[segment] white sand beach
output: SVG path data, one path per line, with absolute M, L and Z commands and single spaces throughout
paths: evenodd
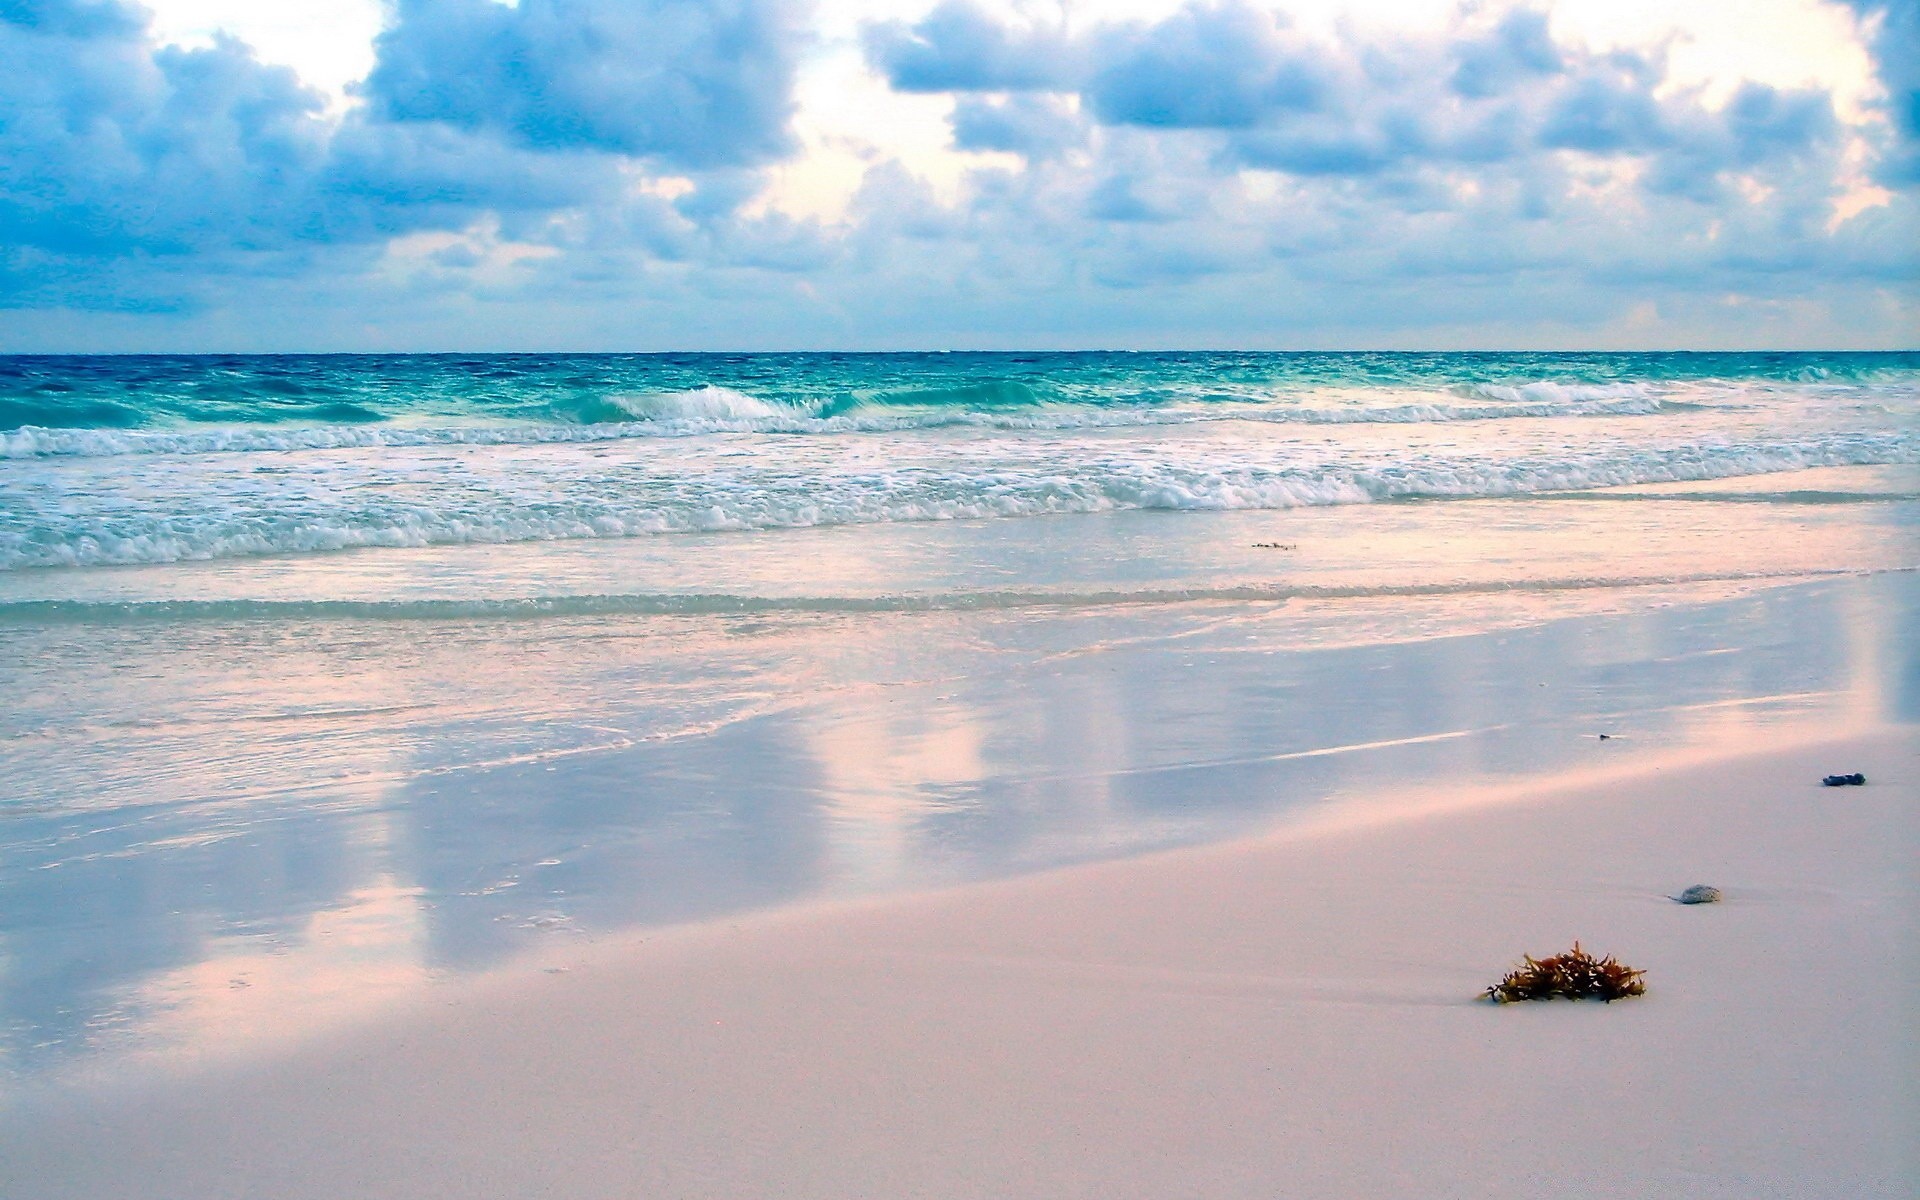
M 1920 0 L 1429 0 L 913 0 L 0 0 L 0 1200 L 1920 1200 L 1920 81 Z M 1615 1002 L 1489 1000 L 1510 969 L 1580 947 L 1645 985 Z
M 0 781 L 0 1194 L 11 1200 L 909 1197 L 1908 1197 L 1920 1179 L 1915 1020 L 1920 489 L 1909 466 L 1865 466 L 1534 497 L 1216 513 L 1136 512 L 257 558 L 9 573 L 0 583 Z M 1615 1004 L 1489 1005 L 1476 997 L 1523 956 L 1575 943 L 1646 971 L 1647 994 Z M 1723 889 L 1723 903 L 1686 907 L 1668 898 L 1697 883 Z M 1866 787 L 1821 788 L 1821 776 L 1857 770 Z
M 436 989 L 413 1005 L 268 1056 L 208 1057 L 43 1101 L 0 1133 L 10 1197 L 705 1197 L 1422 1196 L 1900 1197 L 1916 1180 L 1915 863 L 1920 861 L 1920 741 L 1911 726 L 1838 738 L 1804 734 L 1738 753 L 1632 754 L 1552 785 L 1355 798 L 1263 837 L 904 897 L 808 906 L 603 942 Z M 1574 942 L 1647 971 L 1647 995 L 1624 1001 L 1491 1006 L 1474 997 L 1525 952 L 1558 952 Z M 1685 907 L 1667 898 L 1694 882 L 1723 888 L 1722 904 Z M 1863 770 L 1868 787 L 1821 788 L 1822 774 Z

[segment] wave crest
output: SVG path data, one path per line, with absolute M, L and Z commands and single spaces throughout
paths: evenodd
M 1543 405 L 1573 407 L 1624 401 L 1644 401 L 1653 398 L 1650 389 L 1643 383 L 1584 384 L 1547 380 L 1539 380 L 1518 384 L 1496 383 L 1472 383 L 1459 390 L 1465 395 L 1509 404 L 1528 406 Z
M 1553 458 L 1484 459 L 1437 457 L 1368 467 L 1256 465 L 1172 461 L 1147 453 L 1046 461 L 984 473 L 954 469 L 861 473 L 768 472 L 720 477 L 621 477 L 596 490 L 583 485 L 534 505 L 512 491 L 465 487 L 428 500 L 389 498 L 374 490 L 308 497 L 310 509 L 293 513 L 255 495 L 249 484 L 226 496 L 195 493 L 190 507 L 110 507 L 79 516 L 56 504 L 37 513 L 19 512 L 0 525 L 0 568 L 167 562 L 358 548 L 608 538 L 658 534 L 1049 515 L 1135 509 L 1188 510 L 1282 509 L 1405 499 L 1494 497 L 1766 474 L 1807 468 L 1920 462 L 1920 437 L 1850 434 L 1802 442 L 1679 446 Z
M 1686 407 L 1648 395 L 1612 393 L 1590 397 L 1527 399 L 1523 388 L 1513 398 L 1461 402 L 1457 397 L 1370 404 L 1333 403 L 1305 404 L 1224 400 L 1195 405 L 1123 406 L 1054 403 L 1007 394 L 994 403 L 965 406 L 925 402 L 931 392 L 824 402 L 812 410 L 770 401 L 728 388 L 707 387 L 683 392 L 585 398 L 550 404 L 554 422 L 420 426 L 408 425 L 230 426 L 145 430 L 24 427 L 0 433 L 0 459 L 168 454 L 181 455 L 443 445 L 530 445 L 732 433 L 822 435 L 906 432 L 954 427 L 1039 431 L 1164 426 L 1233 421 L 1288 425 L 1413 424 L 1499 420 L 1651 415 Z
M 689 391 L 610 396 L 607 401 L 633 421 L 702 425 L 718 422 L 750 422 L 777 421 L 803 415 L 736 390 L 718 386 L 707 386 Z

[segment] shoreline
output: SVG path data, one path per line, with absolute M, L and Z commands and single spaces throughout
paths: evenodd
M 697 1196 L 1456 1195 L 1477 1191 L 1590 1196 L 1598 1173 L 1611 1194 L 1904 1196 L 1916 1177 L 1906 1141 L 1920 1108 L 1903 1072 L 1913 1059 L 1915 771 L 1920 732 L 1900 728 L 1524 788 L 1424 793 L 1425 813 L 1356 803 L 1268 835 L 930 892 L 817 905 L 608 940 L 549 973 L 528 964 L 437 989 L 420 1004 L 275 1054 L 82 1090 L 0 1121 L 0 1153 L 26 1196 L 468 1196 L 482 1183 L 501 1194 Z M 1522 955 L 1557 952 L 1573 939 L 1648 972 L 1649 995 L 1629 1002 L 1494 1009 L 1472 998 Z M 1723 887 L 1726 902 L 1695 910 L 1664 898 L 1695 882 Z M 1869 788 L 1820 789 L 1822 774 L 1864 769 Z
M 852 897 L 898 894 L 1255 835 L 1297 814 L 1362 797 L 1562 780 L 1579 771 L 1748 739 L 1920 718 L 1908 668 L 1914 577 L 1903 573 L 1720 594 L 1720 589 L 1586 599 L 1194 605 L 1045 613 L 896 614 L 878 617 L 545 619 L 531 622 L 192 622 L 168 627 L 160 659 L 146 627 L 68 626 L 13 631 L 34 707 L 16 718 L 14 816 L 0 860 L 6 974 L 0 1094 L 82 1074 L 107 1075 L 174 1053 L 245 1058 L 406 1004 L 497 968 L 599 939 Z M 491 663 L 489 686 L 474 687 L 472 663 Z M 343 662 L 380 663 L 382 671 L 341 672 Z

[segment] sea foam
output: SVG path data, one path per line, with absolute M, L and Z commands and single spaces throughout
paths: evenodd
M 1040 456 L 950 467 L 904 466 L 882 469 L 756 467 L 654 474 L 614 470 L 549 484 L 509 469 L 490 476 L 465 471 L 452 482 L 398 490 L 374 487 L 274 491 L 276 477 L 206 475 L 163 504 L 151 488 L 139 503 L 80 504 L 71 495 L 17 499 L 0 520 L 0 568 L 149 563 L 348 549 L 621 537 L 896 522 L 1022 517 L 1124 510 L 1273 510 L 1406 499 L 1495 497 L 1764 474 L 1806 468 L 1920 462 L 1920 439 L 1908 434 L 1847 434 L 1795 442 L 1626 447 L 1563 456 L 1433 454 L 1349 465 L 1337 460 L 1306 464 L 1175 457 L 1152 444 L 1095 454 Z
M 842 398 L 806 407 L 768 401 L 729 388 L 706 387 L 683 392 L 610 396 L 566 406 L 569 415 L 584 411 L 602 419 L 533 423 L 508 421 L 437 426 L 408 424 L 189 426 L 150 429 L 21 427 L 0 432 L 0 458 L 89 457 L 153 454 L 182 455 L 448 445 L 532 445 L 737 433 L 816 435 L 899 433 L 947 428 L 1043 432 L 1242 421 L 1284 425 L 1413 424 L 1525 419 L 1654 415 L 1674 405 L 1637 392 L 1601 388 L 1588 397 L 1463 397 L 1445 394 L 1380 403 L 1313 403 L 1313 397 L 1257 400 L 1234 396 L 1209 402 L 1107 407 L 1036 402 L 977 407 L 921 405 L 897 398 Z

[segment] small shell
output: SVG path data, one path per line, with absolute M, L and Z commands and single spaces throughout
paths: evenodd
M 1722 898 L 1722 892 L 1716 887 L 1704 884 L 1696 884 L 1687 888 L 1674 899 L 1683 904 L 1693 905 L 1719 902 Z

